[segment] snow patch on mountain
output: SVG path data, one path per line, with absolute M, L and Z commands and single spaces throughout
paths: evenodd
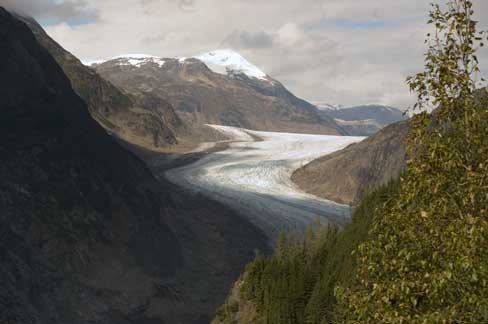
M 394 112 L 402 111 L 398 108 L 379 104 L 365 104 L 363 105 L 347 107 L 343 107 L 342 109 L 365 108 L 373 108 L 379 110 Z
M 165 64 L 165 60 L 161 58 L 155 56 L 143 54 L 128 54 L 120 56 L 114 58 L 119 61 L 118 64 L 121 65 L 131 65 L 136 67 L 140 67 L 149 63 L 153 63 L 159 65 L 159 67 L 161 67 Z
M 337 110 L 342 109 L 345 107 L 339 104 L 334 104 L 326 102 L 312 102 L 316 107 L 317 109 L 322 110 Z
M 229 49 L 225 49 L 202 53 L 193 57 L 205 63 L 213 72 L 226 75 L 240 73 L 247 75 L 248 77 L 263 80 L 267 80 L 267 75 L 262 71 L 239 54 Z
M 317 109 L 325 111 L 330 111 L 330 110 L 334 111 L 351 109 L 364 108 L 372 108 L 376 109 L 379 111 L 381 111 L 398 112 L 400 109 L 394 107 L 376 104 L 366 104 L 355 106 L 346 106 L 338 104 L 333 104 L 326 102 L 322 102 L 318 101 L 320 102 L 312 102 Z
M 165 64 L 165 60 L 156 56 L 144 54 L 123 54 L 125 55 L 120 55 L 107 60 L 102 60 L 86 62 L 83 62 L 84 65 L 90 66 L 94 64 L 100 64 L 109 61 L 113 61 L 111 60 L 117 61 L 118 65 L 126 66 L 130 65 L 131 66 L 140 67 L 149 63 L 153 63 L 159 65 L 160 68 Z
M 380 126 L 374 119 L 354 120 L 345 120 L 337 118 L 334 118 L 334 121 L 340 125 L 343 126 L 362 126 L 373 125 L 379 127 L 377 128 L 381 128 L 381 124 Z
M 96 65 L 101 64 L 107 61 L 108 60 L 81 60 L 81 62 L 84 66 L 91 67 L 92 65 Z

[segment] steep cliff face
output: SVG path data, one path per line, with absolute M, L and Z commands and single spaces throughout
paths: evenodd
M 39 42 L 47 49 L 61 67 L 70 80 L 74 91 L 86 102 L 92 116 L 103 126 L 129 142 L 143 146 L 150 149 L 159 149 L 176 144 L 178 132 L 182 132 L 183 124 L 174 111 L 172 106 L 166 101 L 161 98 L 153 97 L 141 100 L 140 96 L 124 93 L 116 87 L 99 76 L 96 71 L 84 65 L 74 56 L 63 48 L 51 38 L 47 34 L 37 22 L 30 18 L 20 17 L 31 29 Z
M 179 116 L 185 120 L 203 124 L 216 124 L 241 127 L 255 130 L 329 134 L 346 134 L 345 130 L 335 123 L 332 118 L 320 114 L 314 106 L 290 93 L 281 83 L 265 75 L 236 53 L 230 51 L 223 53 L 211 53 L 194 58 L 182 59 L 161 58 L 146 56 L 131 57 L 130 55 L 114 59 L 94 66 L 102 76 L 117 86 L 129 92 L 140 92 L 149 93 L 168 100 L 174 107 Z M 204 61 L 206 56 L 213 58 L 212 54 L 224 55 L 224 62 L 242 61 L 237 70 L 230 70 L 237 65 L 215 67 L 212 62 Z
M 300 186 L 303 190 L 321 197 L 335 201 L 350 204 L 356 204 L 363 194 L 385 184 L 393 178 L 397 177 L 406 166 L 406 156 L 404 143 L 410 127 L 408 121 L 403 121 L 388 126 L 373 136 L 357 144 L 353 144 L 338 152 L 323 157 L 312 162 L 298 170 L 292 175 L 292 180 Z
M 215 306 L 223 300 L 225 292 L 244 264 L 252 258 L 254 248 L 265 249 L 264 235 L 219 205 L 198 197 L 191 197 L 168 184 L 158 182 L 144 163 L 118 145 L 91 117 L 83 100 L 76 95 L 63 71 L 47 50 L 40 45 L 28 27 L 5 10 L 0 8 L 0 143 L 0 288 L 0 323 L 11 323 L 208 323 Z

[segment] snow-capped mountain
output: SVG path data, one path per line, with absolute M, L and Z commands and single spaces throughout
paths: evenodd
M 190 59 L 196 59 L 202 61 L 211 70 L 216 73 L 230 76 L 234 75 L 243 74 L 250 78 L 255 78 L 261 80 L 267 80 L 268 78 L 267 74 L 251 63 L 235 51 L 228 49 L 222 49 L 198 54 L 189 58 L 187 57 L 176 58 L 180 64 L 189 63 Z M 87 61 L 83 63 L 89 66 L 104 63 L 104 62 L 116 60 L 119 65 L 129 65 L 137 67 L 153 63 L 162 67 L 169 58 L 163 58 L 152 55 L 144 54 L 124 54 L 105 60 Z
M 214 124 L 247 128 L 266 131 L 303 132 L 321 134 L 346 134 L 348 133 L 328 116 L 322 116 L 315 106 L 293 95 L 279 82 L 273 79 L 233 50 L 216 50 L 185 58 L 160 58 L 150 55 L 124 55 L 92 66 L 102 76 L 127 92 L 146 92 L 169 101 L 182 119 L 203 124 Z
M 323 123 L 325 119 L 327 125 L 335 124 L 334 128 L 340 133 L 365 136 L 373 134 L 388 124 L 404 119 L 401 112 L 396 108 L 378 105 L 366 105 L 349 107 L 324 101 L 315 102 L 311 104 L 295 97 L 282 85 L 235 51 L 228 49 L 223 49 L 201 53 L 192 57 L 162 58 L 154 55 L 140 54 L 128 54 L 120 55 L 104 62 L 87 62 L 86 64 L 94 63 L 93 67 L 110 81 L 118 86 L 130 91 L 146 91 L 157 92 L 175 106 L 180 115 L 191 116 L 192 120 L 202 120 L 203 122 L 268 130 L 292 130 L 296 128 L 282 127 L 276 128 L 270 125 L 277 124 L 275 120 L 262 120 L 261 116 L 265 111 L 258 108 L 257 98 L 264 95 L 262 105 L 270 106 L 268 100 L 276 96 L 288 101 L 279 107 L 286 107 L 290 104 L 301 107 L 310 115 L 319 115 L 320 117 L 297 118 L 292 112 L 289 118 L 295 121 L 314 120 L 312 124 Z M 255 117 L 249 115 L 250 107 L 242 107 L 242 111 L 231 107 L 245 103 L 256 105 Z M 278 114 L 280 119 L 284 119 L 285 108 L 280 112 L 278 108 L 273 108 L 273 114 Z M 223 92 L 220 98 L 213 98 L 216 92 Z M 309 127 L 302 126 L 296 130 L 309 130 Z M 241 90 L 240 96 L 235 93 L 236 88 Z M 246 97 L 254 91 L 254 98 Z M 209 87 L 213 87 L 212 94 L 208 93 Z M 318 132 L 312 126 L 311 132 Z M 226 98 L 232 93 L 233 99 Z M 276 100 L 271 106 L 277 105 Z M 206 107 L 202 111 L 202 104 Z M 189 96 L 183 101 L 184 96 Z
M 322 114 L 332 118 L 341 126 L 348 130 L 349 133 L 360 136 L 370 136 L 389 124 L 406 119 L 402 112 L 398 109 L 393 107 L 380 105 L 365 105 L 349 107 L 345 107 L 340 105 L 333 105 L 325 103 L 315 103 L 316 107 L 320 112 Z

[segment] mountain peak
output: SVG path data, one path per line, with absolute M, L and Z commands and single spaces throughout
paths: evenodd
M 194 57 L 207 65 L 213 72 L 228 75 L 228 74 L 241 73 L 247 75 L 248 77 L 263 80 L 267 80 L 267 76 L 266 74 L 235 51 L 228 49 L 219 49 L 221 50 L 216 50 L 199 54 Z

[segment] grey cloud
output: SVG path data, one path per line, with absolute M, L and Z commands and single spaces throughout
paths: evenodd
M 195 2 L 195 0 L 179 0 L 178 2 L 178 6 L 181 10 L 186 11 L 190 10 L 191 12 L 194 8 Z
M 240 30 L 235 30 L 226 36 L 221 46 L 237 50 L 243 55 L 268 73 L 292 88 L 299 95 L 311 96 L 308 90 L 312 88 L 309 83 L 315 83 L 314 92 L 320 88 L 320 82 L 315 82 L 331 75 L 342 72 L 337 69 L 341 64 L 342 58 L 338 53 L 340 49 L 338 43 L 329 37 L 324 32 L 318 33 L 296 23 L 288 22 L 272 32 L 261 31 L 257 32 L 252 32 Z M 305 87 L 308 93 L 304 92 Z
M 78 21 L 85 20 L 95 20 L 97 17 L 97 12 L 93 9 L 89 7 L 86 0 L 68 0 L 60 2 L 55 2 L 48 0 L 0 0 L 0 5 L 8 9 L 19 13 L 20 14 L 28 15 L 40 20 L 46 19 L 47 20 L 66 22 L 74 20 Z
M 140 0 L 142 6 L 147 7 L 160 5 L 162 2 L 166 2 L 175 3 L 177 8 L 182 11 L 185 12 L 192 12 L 196 9 L 194 8 L 196 0 Z M 146 14 L 151 14 L 150 8 L 146 8 Z
M 223 41 L 223 45 L 237 49 L 258 49 L 269 48 L 273 46 L 273 36 L 270 34 L 263 31 L 254 33 L 249 32 L 240 30 L 236 30 L 226 37 L 227 38 Z

